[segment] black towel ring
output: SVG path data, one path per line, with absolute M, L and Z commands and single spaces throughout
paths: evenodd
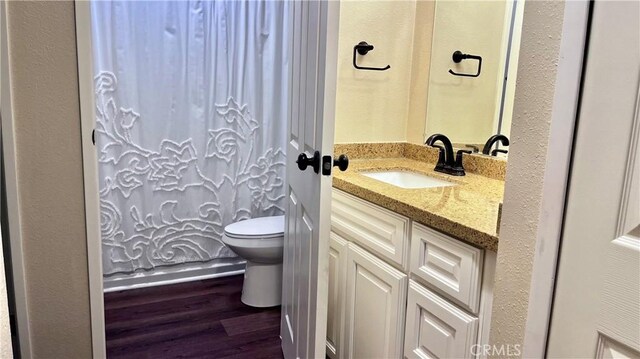
M 362 41 L 354 46 L 353 57 L 353 64 L 354 68 L 361 70 L 384 71 L 390 69 L 390 65 L 385 66 L 387 67 L 381 68 L 369 67 L 361 66 L 357 65 L 357 54 L 364 55 L 373 50 L 374 46 L 369 44 L 364 41 Z
M 456 76 L 471 77 L 478 77 L 481 72 L 482 60 L 481 56 L 462 53 L 462 52 L 458 50 L 453 53 L 452 58 L 455 63 L 459 63 L 463 60 L 468 59 L 473 59 L 478 60 L 478 68 L 476 74 L 469 74 L 457 73 L 450 69 L 449 68 L 449 73 Z

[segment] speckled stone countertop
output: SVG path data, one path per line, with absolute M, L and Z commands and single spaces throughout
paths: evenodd
M 451 176 L 433 171 L 434 163 L 398 156 L 402 151 L 387 151 L 376 158 L 370 154 L 358 159 L 354 151 L 345 151 L 350 153 L 350 165 L 346 172 L 334 171 L 333 186 L 346 192 L 405 216 L 413 220 L 479 247 L 494 251 L 498 249 L 498 236 L 497 232 L 499 206 L 502 201 L 504 189 L 504 181 L 468 172 L 466 176 Z M 418 172 L 437 178 L 456 183 L 456 186 L 421 189 L 404 189 L 364 176 L 362 172 L 380 171 L 381 170 L 402 170 Z M 336 154 L 348 148 L 336 145 Z

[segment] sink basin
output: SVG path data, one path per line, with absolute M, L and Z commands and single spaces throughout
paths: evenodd
M 430 188 L 452 186 L 457 185 L 454 183 L 428 176 L 420 173 L 394 170 L 390 171 L 370 172 L 362 173 L 363 175 L 398 187 L 407 189 Z

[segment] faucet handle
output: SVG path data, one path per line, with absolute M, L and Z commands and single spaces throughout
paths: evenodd
M 499 149 L 495 149 L 491 151 L 491 156 L 497 156 L 497 153 L 501 153 L 506 154 L 508 153 L 508 150 Z
M 470 150 L 465 150 L 461 149 L 456 152 L 456 156 L 455 163 L 452 169 L 452 175 L 460 176 L 464 176 L 466 174 L 463 165 L 463 154 L 470 154 L 473 152 Z
M 465 154 L 470 154 L 474 153 L 470 150 L 467 150 L 461 149 L 456 152 L 456 163 L 455 161 L 456 166 L 460 165 L 461 167 L 462 163 L 462 155 Z

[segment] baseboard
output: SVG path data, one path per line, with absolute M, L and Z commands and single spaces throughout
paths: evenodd
M 241 261 L 236 259 L 223 259 L 221 260 L 216 260 L 205 263 L 191 263 L 174 266 L 162 267 L 149 271 L 144 271 L 131 274 L 117 274 L 104 277 L 103 282 L 104 292 L 110 292 L 165 285 L 208 279 L 227 276 L 236 275 L 244 273 L 245 265 L 245 261 Z

